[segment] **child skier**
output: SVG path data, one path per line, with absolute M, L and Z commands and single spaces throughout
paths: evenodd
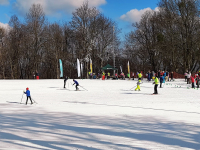
M 136 87 L 135 91 L 139 90 L 140 92 L 140 88 L 141 80 L 138 80 L 137 85 L 137 89 Z
M 72 85 L 76 84 L 76 91 L 79 90 L 78 85 L 79 87 L 79 83 L 74 79 L 73 80 L 74 84 Z
M 27 91 L 23 93 L 26 94 L 27 98 L 26 103 L 27 106 L 28 98 L 29 98 L 31 102 L 32 105 L 33 103 L 31 99 L 29 88 L 27 86 L 26 90 Z

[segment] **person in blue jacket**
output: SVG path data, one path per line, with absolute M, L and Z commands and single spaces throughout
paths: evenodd
M 148 76 L 147 75 L 148 81 L 151 81 L 151 72 L 149 70 L 147 74 Z
M 27 97 L 26 104 L 27 106 L 28 98 L 29 98 L 31 102 L 32 105 L 34 103 L 32 102 L 30 92 L 28 86 L 26 89 L 26 92 L 23 93 L 25 93 Z
M 74 84 L 72 85 L 76 84 L 76 90 L 79 90 L 78 85 L 79 87 L 79 83 L 74 79 L 73 80 Z
M 165 83 L 166 72 L 164 72 L 163 77 L 163 83 Z
M 162 88 L 162 86 L 163 80 L 164 80 L 162 75 L 160 75 L 160 88 Z

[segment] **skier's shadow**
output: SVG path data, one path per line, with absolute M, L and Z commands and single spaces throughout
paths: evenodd
M 124 94 L 145 94 L 143 93 L 121 93 Z
M 58 87 L 48 87 L 51 88 L 60 88 Z
M 6 101 L 7 103 L 16 104 L 20 104 L 20 102 L 14 102 Z
M 65 90 L 72 91 L 72 90 L 65 88 L 61 89 L 56 89 L 59 90 Z
M 130 90 L 119 89 L 122 91 L 134 91 L 129 89 Z

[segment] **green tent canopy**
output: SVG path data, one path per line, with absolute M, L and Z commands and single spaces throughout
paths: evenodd
M 107 65 L 101 68 L 101 70 L 117 70 L 119 69 L 115 68 L 112 66 L 108 64 Z

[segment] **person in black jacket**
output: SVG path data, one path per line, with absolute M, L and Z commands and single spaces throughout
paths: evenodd
M 171 73 L 171 80 L 169 81 L 173 81 L 174 80 L 173 77 L 173 70 Z
M 68 79 L 67 75 L 66 77 L 65 75 L 64 82 L 64 87 L 65 89 L 66 82 Z
M 160 75 L 160 88 L 162 88 L 162 84 L 164 79 L 162 75 Z
M 160 77 L 160 69 L 157 74 L 158 76 L 158 80 Z

